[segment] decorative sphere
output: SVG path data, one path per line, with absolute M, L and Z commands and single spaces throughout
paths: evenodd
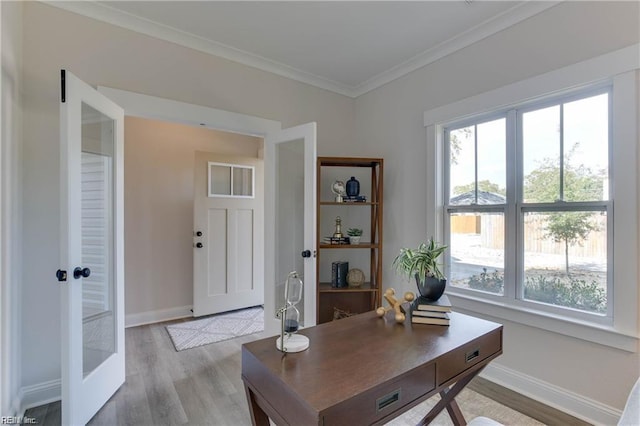
M 346 194 L 345 185 L 343 181 L 337 180 L 332 185 L 331 189 L 334 194 L 339 195 L 344 195 Z
M 390 288 L 385 291 L 385 295 L 389 296 L 393 296 L 395 294 L 395 290 L 392 288 Z
M 412 302 L 415 298 L 415 297 L 414 293 L 410 292 L 406 292 L 404 295 L 404 299 L 408 302 Z
M 384 315 L 386 311 L 384 307 L 380 307 L 376 310 L 376 314 L 380 317 L 384 316 Z
M 395 321 L 399 323 L 404 322 L 405 318 L 405 315 L 401 313 L 396 313 L 395 316 Z

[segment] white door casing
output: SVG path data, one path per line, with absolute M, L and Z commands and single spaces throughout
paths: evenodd
M 275 315 L 276 310 L 283 305 L 283 290 L 285 281 L 289 272 L 296 269 L 303 280 L 303 302 L 298 307 L 302 314 L 302 327 L 309 327 L 316 324 L 316 220 L 316 123 L 308 123 L 279 131 L 269 133 L 265 139 L 265 317 L 265 331 L 269 334 L 279 333 L 280 324 Z M 301 252 L 309 250 L 310 256 L 303 258 Z
M 61 70 L 60 137 L 60 218 L 60 269 L 57 273 L 61 289 L 62 379 L 62 424 L 69 425 L 86 424 L 125 381 L 124 332 L 124 254 L 123 167 L 124 113 L 123 109 L 69 72 Z M 73 274 L 78 267 L 80 273 Z
M 99 86 L 98 90 L 123 107 L 127 115 L 199 126 L 203 125 L 208 128 L 261 137 L 265 137 L 265 278 L 264 284 L 265 330 L 271 334 L 279 334 L 279 324 L 275 316 L 276 305 L 275 290 L 275 231 L 274 227 L 276 223 L 274 193 L 273 187 L 276 181 L 275 160 L 275 143 L 286 131 L 295 141 L 296 131 L 309 147 L 305 149 L 304 160 L 305 170 L 309 170 L 309 180 L 305 182 L 305 194 L 315 197 L 316 124 L 312 123 L 281 131 L 280 122 L 233 112 L 112 88 Z M 305 260 L 305 293 L 312 297 L 304 302 L 311 305 L 310 310 L 315 311 L 316 302 L 315 291 L 315 274 L 307 271 L 308 266 L 315 268 L 315 258 Z M 314 207 L 315 201 L 305 200 L 305 216 L 310 224 L 305 231 L 305 235 L 310 234 L 311 242 L 315 237 L 315 222 L 316 213 Z M 305 247 L 313 251 L 316 243 L 305 243 Z M 266 163 L 268 158 L 272 159 L 270 163 Z
M 193 316 L 206 315 L 264 304 L 264 193 L 263 160 L 258 158 L 223 156 L 205 152 L 197 152 L 195 156 L 194 209 L 194 291 Z M 253 183 L 253 197 L 209 196 L 209 163 L 216 163 L 223 173 L 233 165 L 252 167 L 252 176 L 245 184 Z

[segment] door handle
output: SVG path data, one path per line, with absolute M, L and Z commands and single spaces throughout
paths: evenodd
M 199 242 L 195 244 L 196 248 L 203 248 L 203 244 L 200 242 Z
M 309 250 L 305 250 L 301 252 L 301 256 L 304 258 L 308 258 L 311 257 L 311 251 Z
M 73 275 L 75 279 L 79 279 L 81 277 L 88 278 L 91 274 L 91 270 L 88 268 L 84 268 L 76 267 L 74 270 Z

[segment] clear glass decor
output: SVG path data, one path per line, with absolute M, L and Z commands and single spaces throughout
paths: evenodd
M 276 342 L 276 348 L 283 352 L 299 352 L 309 348 L 309 339 L 305 336 L 294 334 L 298 331 L 300 324 L 300 313 L 296 306 L 302 299 L 303 283 L 296 271 L 291 271 L 288 276 L 285 285 L 284 300 L 285 298 L 285 305 L 277 311 L 277 315 L 281 320 L 281 333 Z

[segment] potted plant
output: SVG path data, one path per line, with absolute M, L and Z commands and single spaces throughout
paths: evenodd
M 445 251 L 447 247 L 438 243 L 431 237 L 427 243 L 422 243 L 416 248 L 402 248 L 399 255 L 394 259 L 393 264 L 394 269 L 400 274 L 409 278 L 415 277 L 418 289 L 421 296 L 431 300 L 436 300 L 441 297 L 444 292 L 446 284 L 446 279 L 440 269 L 440 265 L 437 260 L 440 255 Z
M 350 228 L 346 231 L 349 237 L 350 244 L 359 244 L 360 242 L 361 237 L 363 233 L 363 230 L 359 228 Z

